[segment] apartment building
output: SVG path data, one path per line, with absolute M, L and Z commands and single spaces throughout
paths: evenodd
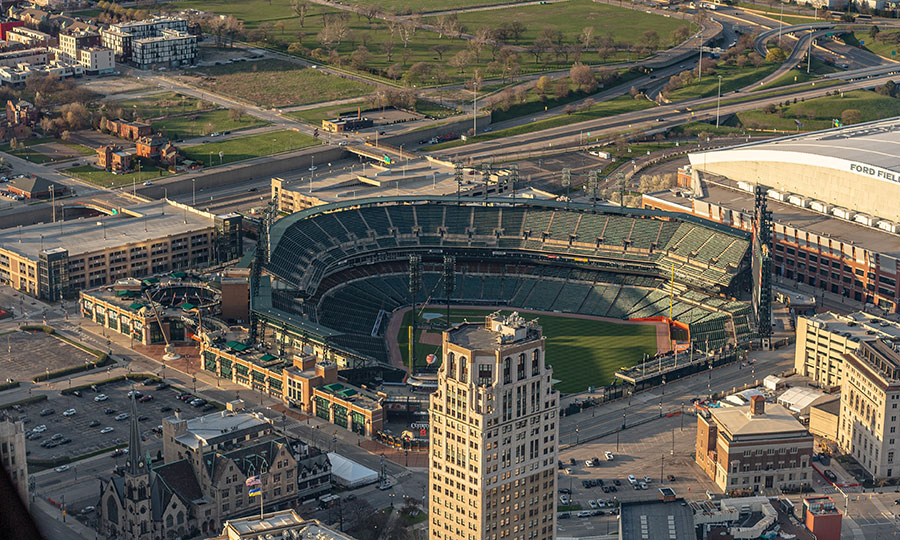
M 696 462 L 707 475 L 726 493 L 739 492 L 764 492 L 769 489 L 799 488 L 811 484 L 811 459 L 813 452 L 813 437 L 799 421 L 785 408 L 778 404 L 767 404 L 762 396 L 755 395 L 748 406 L 711 408 L 698 414 L 696 454 Z
M 23 422 L 5 417 L 0 419 L 0 467 L 5 470 L 10 479 L 17 489 L 22 501 L 28 503 L 29 499 L 29 483 L 26 459 L 26 442 Z
M 238 214 L 214 215 L 169 200 L 116 209 L 115 214 L 21 227 L 0 239 L 0 284 L 7 284 L 20 291 L 50 301 L 72 296 L 76 291 L 108 284 L 127 277 L 141 277 L 186 268 L 198 268 L 238 258 L 242 253 L 242 217 Z
M 81 30 L 59 34 L 59 46 L 54 51 L 58 57 L 81 65 L 88 74 L 102 74 L 114 71 L 115 63 L 113 50 L 101 46 L 101 38 L 99 32 L 87 30 Z
M 0 52 L 0 66 L 7 67 L 14 67 L 20 64 L 42 65 L 48 63 L 48 49 L 43 47 L 4 52 Z
M 841 386 L 844 358 L 847 353 L 857 350 L 862 342 L 882 338 L 900 340 L 900 318 L 893 314 L 884 316 L 861 312 L 842 315 L 829 312 L 815 315 L 798 317 L 795 353 L 795 369 L 798 374 L 809 377 L 824 386 L 836 387 Z
M 146 20 L 127 22 L 113 25 L 101 31 L 102 46 L 112 50 L 117 60 L 130 63 L 141 69 L 147 69 L 156 65 L 177 66 L 191 64 L 195 61 L 197 53 L 197 41 L 196 36 L 188 32 L 188 23 L 186 19 L 170 17 L 154 17 Z
M 48 47 L 54 45 L 56 40 L 49 34 L 23 26 L 21 27 L 13 28 L 6 32 L 6 41 L 14 43 L 18 43 L 27 48 Z
M 845 355 L 844 371 L 841 394 L 841 406 L 838 430 L 838 444 L 841 450 L 853 456 L 874 479 L 890 479 L 900 476 L 900 448 L 897 444 L 900 413 L 900 342 L 884 339 L 863 342 L 858 349 Z
M 434 539 L 475 540 L 505 538 L 551 539 L 555 537 L 556 503 L 556 468 L 558 452 L 558 393 L 552 387 L 552 369 L 544 362 L 545 339 L 536 321 L 526 321 L 515 313 L 507 317 L 494 314 L 486 317 L 483 324 L 463 323 L 443 332 L 443 359 L 438 375 L 438 388 L 429 399 L 431 458 L 429 489 L 429 537 Z

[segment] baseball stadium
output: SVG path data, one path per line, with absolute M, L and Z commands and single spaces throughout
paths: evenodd
M 266 300 L 255 297 L 254 309 L 268 322 L 291 328 L 309 342 L 323 343 L 345 367 L 377 366 L 409 369 L 408 350 L 415 353 L 414 371 L 434 369 L 427 364 L 438 347 L 448 308 L 452 323 L 500 309 L 538 318 L 547 327 L 549 360 L 566 391 L 581 391 L 591 384 L 608 384 L 617 369 L 636 364 L 649 355 L 692 344 L 705 351 L 748 340 L 751 333 L 751 307 L 743 298 L 750 289 L 748 233 L 684 214 L 573 203 L 532 200 L 384 197 L 318 206 L 283 217 L 268 228 Z M 409 327 L 415 317 L 418 326 L 409 349 Z

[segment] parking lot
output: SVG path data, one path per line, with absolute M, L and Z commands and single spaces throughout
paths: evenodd
M 56 395 L 45 401 L 23 407 L 18 414 L 27 418 L 25 427 L 28 431 L 44 424 L 47 428 L 26 442 L 30 458 L 49 459 L 65 456 L 73 457 L 127 443 L 130 423 L 130 401 L 127 395 L 131 389 L 131 381 L 122 381 L 98 386 L 98 392 L 84 391 L 80 397 L 73 395 Z M 136 403 L 143 440 L 151 440 L 154 436 L 153 429 L 160 425 L 163 417 L 173 416 L 175 408 L 179 408 L 187 419 L 203 414 L 202 407 L 193 407 L 177 399 L 179 392 L 169 388 L 156 391 L 156 385 L 147 386 L 137 383 L 134 388 L 145 396 L 152 396 L 150 401 Z M 59 444 L 51 447 L 40 446 L 54 437 Z M 75 413 L 67 417 L 62 413 L 74 408 Z M 105 400 L 95 401 L 101 394 L 107 396 Z M 54 412 L 42 416 L 48 409 Z
M 8 351 L 4 360 L 3 379 L 10 378 L 20 381 L 28 381 L 40 373 L 51 372 L 72 366 L 80 365 L 95 359 L 93 355 L 83 351 L 57 338 L 40 331 L 34 332 L 14 331 L 0 337 L 0 346 Z
M 570 503 L 587 511 L 595 510 L 589 503 L 601 498 L 605 504 L 595 509 L 608 515 L 611 508 L 621 501 L 657 500 L 660 485 L 673 488 L 678 496 L 690 500 L 705 498 L 707 489 L 719 493 L 714 483 L 703 474 L 693 461 L 696 427 L 696 419 L 692 416 L 684 416 L 683 431 L 681 417 L 673 416 L 628 429 L 620 434 L 617 452 L 616 434 L 560 451 L 560 458 L 565 468 L 559 471 L 558 489 L 571 490 Z M 559 526 L 568 533 L 593 529 L 605 519 L 600 515 L 581 518 L 576 517 L 577 510 L 571 512 L 571 518 L 561 520 Z M 648 475 L 647 489 L 634 489 L 628 479 L 631 474 L 639 481 Z M 582 482 L 603 480 L 603 484 L 586 487 Z M 600 466 L 587 466 L 586 461 L 598 458 Z M 603 454 L 608 451 L 614 455 L 611 461 L 606 460 Z M 674 481 L 667 480 L 670 474 L 674 477 Z M 660 473 L 665 480 L 660 484 Z M 610 491 L 605 493 L 604 486 Z

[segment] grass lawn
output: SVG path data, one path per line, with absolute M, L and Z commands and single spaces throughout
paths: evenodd
M 158 120 L 152 122 L 152 128 L 155 132 L 159 131 L 171 139 L 189 136 L 203 135 L 221 131 L 242 129 L 267 125 L 268 123 L 254 117 L 245 114 L 239 119 L 232 119 L 231 111 L 223 109 L 202 112 L 195 114 L 181 115 Z
M 594 320 L 523 313 L 527 319 L 537 318 L 546 338 L 546 359 L 554 370 L 553 378 L 560 381 L 556 386 L 562 393 L 573 393 L 586 390 L 590 386 L 602 386 L 612 382 L 616 369 L 636 365 L 646 354 L 656 354 L 656 331 L 653 325 L 630 325 Z M 491 313 L 494 309 L 474 310 L 451 309 L 451 322 L 459 322 L 466 318 L 471 322 L 482 321 L 482 317 Z M 413 312 L 407 311 L 397 340 L 404 358 L 404 363 L 408 363 L 408 330 Z M 434 353 L 440 357 L 440 346 L 432 346 L 416 343 L 416 358 L 424 365 L 426 355 Z M 425 310 L 429 312 L 445 314 L 445 310 L 437 306 Z
M 364 6 L 375 5 L 383 12 L 400 14 L 415 13 L 425 13 L 438 10 L 457 9 L 461 9 L 496 4 L 499 0 L 443 0 L 439 3 L 427 0 L 347 0 L 345 3 L 352 5 Z M 528 0 L 511 0 L 505 3 L 523 2 Z
M 364 114 L 369 105 L 365 100 L 360 100 L 337 105 L 332 105 L 295 111 L 286 114 L 289 116 L 316 126 L 321 126 L 321 120 L 332 119 L 342 115 L 357 114 L 357 107 L 361 107 Z M 433 101 L 422 99 L 418 99 L 416 105 L 416 112 L 436 118 L 441 118 L 451 116 L 456 114 L 456 110 L 444 107 Z
M 330 75 L 314 69 L 305 68 L 280 60 L 268 59 L 255 62 L 245 62 L 234 64 L 204 67 L 189 71 L 187 75 L 181 77 L 191 84 L 219 94 L 237 98 L 264 107 L 282 107 L 348 98 L 365 95 L 373 90 L 372 86 L 352 80 Z
M 897 54 L 900 54 L 900 44 L 896 43 L 891 43 L 872 38 L 869 34 L 868 30 L 862 30 L 851 33 L 844 34 L 841 39 L 848 45 L 859 47 L 861 41 L 865 43 L 861 47 L 863 49 L 888 59 L 895 60 L 900 59 Z M 899 33 L 885 30 L 877 34 L 880 36 L 895 35 Z
M 776 70 L 780 64 L 776 63 L 765 63 L 758 67 L 749 65 L 742 68 L 732 65 L 720 65 L 715 68 L 715 74 L 704 74 L 702 80 L 694 82 L 686 86 L 670 92 L 667 97 L 673 101 L 713 96 L 717 95 L 719 82 L 717 75 L 722 75 L 721 86 L 721 93 L 725 93 L 746 87 L 759 80 L 764 78 Z
M 784 86 L 805 82 L 817 79 L 819 75 L 837 72 L 839 69 L 832 65 L 827 64 L 813 57 L 809 73 L 807 73 L 805 62 L 801 63 L 800 67 L 792 69 L 783 75 L 771 82 L 759 87 L 758 90 L 762 90 Z
M 455 140 L 430 146 L 426 150 L 436 150 L 453 147 L 475 142 L 480 142 L 562 126 L 584 121 L 607 117 L 629 112 L 655 107 L 657 104 L 646 99 L 634 99 L 627 94 L 604 102 L 599 103 L 586 110 L 566 115 L 562 115 L 506 129 L 481 134 L 468 138 L 468 141 Z
M 146 181 L 153 180 L 160 177 L 170 175 L 168 171 L 157 167 L 146 160 L 141 159 L 141 172 L 135 171 L 125 174 L 116 175 L 105 170 L 96 168 L 90 165 L 86 165 L 64 169 L 65 173 L 104 187 L 113 187 L 129 186 L 133 184 L 139 185 Z
M 541 31 L 547 28 L 563 32 L 564 43 L 575 44 L 584 28 L 593 27 L 595 36 L 612 36 L 616 42 L 644 45 L 642 33 L 651 29 L 657 33 L 661 49 L 674 45 L 671 32 L 683 25 L 692 25 L 689 21 L 673 17 L 665 17 L 619 6 L 595 3 L 591 0 L 569 0 L 565 2 L 540 5 L 501 7 L 494 10 L 458 14 L 458 21 L 473 35 L 478 28 L 485 26 L 497 26 L 498 22 L 515 20 L 527 27 L 519 43 L 525 45 L 533 43 L 538 37 Z M 426 18 L 426 22 L 434 22 L 433 18 Z
M 212 103 L 173 92 L 166 92 L 129 99 L 102 102 L 102 107 L 108 110 L 120 109 L 133 111 L 135 118 L 152 119 L 161 118 L 170 115 L 215 109 L 217 107 Z
M 63 141 L 53 138 L 34 138 L 24 140 L 19 142 L 20 147 L 15 150 L 11 150 L 10 143 L 5 143 L 0 146 L 0 151 L 5 152 L 20 158 L 39 164 L 54 162 L 53 158 L 40 152 L 31 147 L 45 143 L 54 143 L 63 145 L 73 150 L 83 156 L 95 154 L 94 150 L 82 145 Z
M 748 111 L 737 113 L 738 120 L 745 129 L 776 129 L 788 131 L 797 131 L 797 126 L 794 120 L 799 120 L 802 124 L 801 131 L 812 131 L 832 127 L 832 119 L 840 119 L 843 111 L 847 109 L 856 109 L 860 111 L 863 122 L 900 115 L 900 100 L 878 94 L 872 91 L 859 90 L 845 93 L 843 98 L 839 95 L 824 97 L 791 104 L 784 108 L 783 116 L 776 113 L 769 114 L 761 110 Z
M 419 28 L 410 37 L 405 47 L 397 31 L 391 33 L 385 20 L 373 19 L 371 23 L 363 16 L 350 15 L 347 19 L 348 36 L 333 45 L 345 69 L 350 69 L 350 56 L 363 44 L 368 52 L 365 67 L 365 73 L 386 78 L 387 67 L 398 64 L 406 74 L 412 65 L 422 62 L 429 64 L 433 72 L 407 82 L 423 86 L 470 80 L 475 69 L 480 69 L 486 78 L 500 77 L 502 69 L 492 61 L 492 52 L 487 48 L 482 49 L 477 58 L 468 62 L 460 69 L 450 65 L 450 59 L 468 46 L 469 40 L 462 38 L 442 37 L 436 32 Z M 613 35 L 616 40 L 643 46 L 641 33 L 649 29 L 657 30 L 662 48 L 670 44 L 672 30 L 690 22 L 672 17 L 664 17 L 621 7 L 596 4 L 588 0 L 570 0 L 550 5 L 520 6 L 460 15 L 471 32 L 489 20 L 495 27 L 509 20 L 521 20 L 528 28 L 518 45 L 524 47 L 532 42 L 541 28 L 550 27 L 563 31 L 563 42 L 572 44 L 585 27 L 593 26 L 595 36 Z M 243 21 L 248 32 L 256 31 L 250 38 L 260 45 L 286 52 L 292 44 L 297 54 L 325 64 L 334 62 L 319 39 L 326 17 L 343 16 L 348 12 L 319 4 L 312 4 L 301 28 L 299 19 L 290 6 L 292 0 L 249 0 L 245 2 L 232 2 L 228 0 L 182 0 L 170 4 L 173 9 L 198 9 L 215 13 L 232 15 Z M 521 73 L 528 73 L 567 68 L 574 62 L 568 48 L 562 48 L 558 56 L 548 51 L 537 61 L 534 55 L 520 49 L 518 63 Z M 629 54 L 624 51 L 602 58 L 593 50 L 580 55 L 583 63 L 596 64 L 629 59 L 636 60 L 636 53 Z M 322 101 L 328 98 L 313 98 L 302 102 L 307 103 Z M 439 54 L 432 50 L 436 46 L 447 47 Z M 389 44 L 393 45 L 390 56 L 385 47 Z M 451 0 L 449 4 L 474 0 Z M 423 22 L 433 22 L 427 16 Z
M 223 141 L 182 148 L 186 159 L 199 161 L 207 165 L 211 157 L 213 165 L 223 164 L 265 156 L 286 151 L 295 150 L 320 144 L 318 140 L 310 136 L 290 130 L 284 130 L 237 138 Z M 220 159 L 219 155 L 220 151 L 223 155 Z

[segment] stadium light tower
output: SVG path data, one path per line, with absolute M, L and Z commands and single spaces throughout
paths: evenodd
M 451 296 L 455 289 L 455 256 L 444 256 L 443 263 L 443 273 L 444 287 L 446 298 L 446 321 L 448 329 L 451 325 L 451 318 L 450 314 L 451 304 Z
M 411 377 L 414 373 L 415 359 L 415 341 L 417 322 L 416 303 L 417 293 L 421 286 L 421 257 L 417 255 L 410 255 L 409 260 L 409 290 L 412 306 L 412 322 L 409 332 L 409 373 Z

